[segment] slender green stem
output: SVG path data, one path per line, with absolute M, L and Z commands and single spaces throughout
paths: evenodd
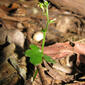
M 33 77 L 33 81 L 34 81 L 37 75 L 38 71 L 38 70 L 37 68 Z
M 48 11 L 48 7 L 47 5 L 46 12 L 47 22 L 49 22 L 49 15 Z
M 43 32 L 43 36 L 44 36 L 42 43 L 42 51 L 43 53 L 45 42 L 46 32 Z
M 48 28 L 49 22 L 49 15 L 48 11 L 48 7 L 47 5 L 46 12 L 47 21 L 46 28 L 46 33 Z
M 48 10 L 48 5 L 46 8 L 46 12 L 47 22 L 44 32 L 43 33 L 44 38 L 43 36 L 42 47 L 42 53 L 44 48 L 45 42 L 46 34 L 48 27 L 49 23 L 49 19 Z

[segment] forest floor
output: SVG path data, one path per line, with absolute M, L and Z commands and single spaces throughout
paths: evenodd
M 35 37 L 38 33 L 42 33 L 42 29 L 45 28 L 46 24 L 46 18 L 42 11 L 38 6 L 39 0 L 0 0 L 0 85 L 85 85 L 85 29 L 85 18 L 83 18 L 83 16 L 78 15 L 75 13 L 68 11 L 62 10 L 50 2 L 49 9 L 49 15 L 50 19 L 56 19 L 55 22 L 49 25 L 46 35 L 46 39 L 45 43 L 44 54 L 46 54 L 56 61 L 56 64 L 49 63 L 45 61 L 43 61 L 42 65 L 39 66 L 38 69 L 39 72 L 36 77 L 34 81 L 33 82 L 33 77 L 37 68 L 32 64 L 29 62 L 30 57 L 26 57 L 24 54 L 24 52 L 28 49 L 30 44 L 34 44 L 40 47 L 41 47 L 42 43 L 42 39 L 41 41 L 37 41 Z

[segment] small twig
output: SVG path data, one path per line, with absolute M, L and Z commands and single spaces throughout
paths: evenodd
M 37 68 L 41 79 L 42 85 L 48 85 L 48 83 L 46 79 L 46 77 L 44 73 L 43 67 L 40 65 L 38 65 Z
M 13 17 L 7 16 L 1 17 L 0 15 L 0 18 L 7 20 L 15 21 L 20 22 L 27 21 L 31 19 L 27 17 Z

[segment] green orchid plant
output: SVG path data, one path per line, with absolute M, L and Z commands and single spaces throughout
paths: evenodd
M 47 19 L 46 26 L 42 31 L 43 32 L 43 36 L 42 47 L 41 49 L 37 46 L 33 44 L 30 45 L 30 49 L 26 50 L 25 55 L 25 56 L 30 57 L 30 62 L 36 66 L 40 64 L 42 64 L 43 59 L 47 62 L 51 63 L 55 63 L 56 62 L 52 59 L 51 58 L 51 57 L 46 55 L 43 53 L 44 49 L 45 42 L 46 34 L 46 33 L 48 29 L 49 24 L 54 23 L 55 19 L 51 20 L 49 18 L 49 14 L 48 9 L 49 3 L 48 2 L 44 0 L 44 2 L 43 3 L 39 3 L 39 7 L 41 8 Z

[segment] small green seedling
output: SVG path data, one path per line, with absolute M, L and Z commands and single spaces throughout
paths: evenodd
M 52 59 L 51 58 L 51 57 L 44 54 L 43 53 L 45 42 L 46 34 L 48 27 L 48 26 L 50 23 L 54 23 L 55 19 L 51 20 L 49 18 L 48 9 L 49 3 L 46 1 L 42 2 L 44 3 L 39 3 L 39 6 L 43 11 L 47 19 L 46 27 L 42 30 L 44 38 L 43 36 L 42 47 L 41 49 L 35 45 L 31 44 L 33 45 L 30 45 L 30 48 L 32 49 L 28 49 L 25 53 L 26 56 L 30 57 L 30 62 L 36 66 L 42 63 L 43 59 L 47 61 L 45 62 L 54 63 L 56 62 Z

